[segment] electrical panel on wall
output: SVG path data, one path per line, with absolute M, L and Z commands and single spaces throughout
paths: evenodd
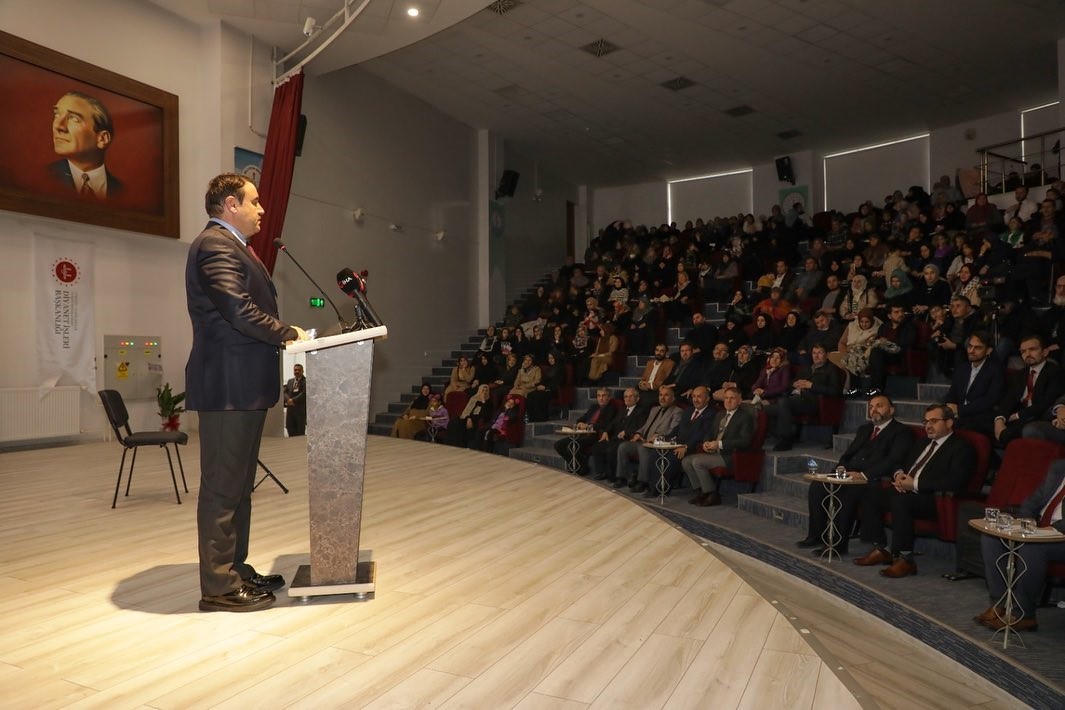
M 105 388 L 118 390 L 125 399 L 155 399 L 157 388 L 163 385 L 162 349 L 161 339 L 157 336 L 104 335 L 104 378 Z

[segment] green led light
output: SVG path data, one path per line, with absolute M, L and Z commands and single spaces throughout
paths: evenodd
M 309 303 L 310 307 L 315 308 L 324 308 L 325 304 L 325 299 L 320 297 L 309 297 Z

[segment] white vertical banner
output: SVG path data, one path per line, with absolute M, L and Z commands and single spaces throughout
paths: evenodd
M 53 387 L 59 384 L 76 384 L 91 391 L 95 390 L 94 264 L 92 244 L 39 237 L 35 239 L 34 275 L 40 386 Z

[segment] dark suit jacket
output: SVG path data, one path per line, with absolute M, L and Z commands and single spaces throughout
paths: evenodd
M 186 367 L 186 408 L 197 411 L 240 410 L 245 411 L 266 409 L 277 403 L 280 392 L 280 344 L 298 337 L 297 331 L 279 320 L 275 288 L 265 268 L 229 230 L 212 221 L 190 246 L 185 274 L 188 307 L 193 329 L 192 349 Z
M 626 408 L 621 409 L 617 416 L 613 419 L 606 431 L 610 439 L 615 438 L 619 433 L 624 432 L 626 440 L 637 432 L 647 419 L 648 412 L 648 408 L 638 405 L 633 408 L 632 414 L 626 414 Z
M 978 417 L 992 418 L 995 408 L 1001 399 L 1004 386 L 1004 369 L 996 357 L 992 353 L 985 361 L 971 387 L 968 385 L 971 372 L 971 365 L 967 359 L 955 369 L 951 386 L 944 400 L 947 403 L 957 404 L 959 419 Z
M 286 399 L 293 399 L 295 408 L 306 408 L 306 377 L 304 377 L 297 383 L 296 378 L 291 378 L 286 382 L 283 392 Z
M 1047 359 L 1035 383 L 1031 406 L 1024 406 L 1020 399 L 1026 390 L 1028 368 L 1011 374 L 1003 396 L 997 406 L 996 415 L 1007 417 L 1014 413 L 1018 414 L 1022 424 L 1038 419 L 1065 391 L 1065 376 L 1058 365 Z
M 757 417 L 752 407 L 742 403 L 732 416 L 727 427 L 721 434 L 721 445 L 719 452 L 731 471 L 732 466 L 733 452 L 750 446 L 755 435 L 757 424 Z M 714 416 L 708 430 L 708 440 L 715 440 L 720 427 L 727 414 L 726 410 L 719 410 Z
M 926 494 L 940 492 L 962 493 L 966 483 L 976 465 L 976 453 L 972 446 L 962 437 L 955 433 L 939 446 L 920 474 L 917 482 L 919 493 Z M 928 444 L 928 438 L 919 438 L 911 447 L 910 451 L 899 468 L 908 472 L 921 456 Z
M 591 423 L 592 419 L 597 411 L 601 411 L 593 426 L 593 430 L 597 432 L 602 432 L 607 430 L 618 414 L 619 410 L 615 405 L 614 400 L 612 400 L 601 408 L 597 402 L 593 402 L 586 412 L 582 416 L 577 419 L 578 423 Z
M 675 438 L 677 443 L 688 447 L 688 453 L 695 453 L 701 451 L 701 446 L 704 440 L 716 438 L 716 428 L 711 434 L 711 426 L 714 419 L 714 412 L 707 406 L 695 421 L 690 420 L 695 410 L 686 410 L 681 413 L 680 423 L 666 436 L 670 438 Z
M 1052 463 L 1045 478 L 1038 488 L 1022 503 L 1019 509 L 1019 516 L 1025 518 L 1033 518 L 1038 521 L 1044 508 L 1051 500 L 1065 476 L 1065 460 L 1059 460 Z M 1054 527 L 1059 531 L 1065 533 L 1065 518 L 1054 523 Z
M 52 163 L 47 166 L 48 173 L 56 185 L 70 190 L 73 194 L 77 194 L 80 186 L 75 184 L 69 163 L 65 158 Z M 117 197 L 124 191 L 124 184 L 109 171 L 105 167 L 107 187 L 107 198 Z
M 854 439 L 838 462 L 849 471 L 860 471 L 872 482 L 882 479 L 891 479 L 894 473 L 902 467 L 904 460 L 913 444 L 913 431 L 909 426 L 893 419 L 883 429 L 874 441 L 870 442 L 873 426 L 872 422 L 864 423 L 857 431 Z

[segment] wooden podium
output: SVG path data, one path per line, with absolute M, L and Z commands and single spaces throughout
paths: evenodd
M 374 341 L 387 337 L 387 327 L 380 326 L 291 344 L 285 350 L 295 353 L 305 352 L 312 384 L 308 389 L 307 426 L 310 553 L 310 565 L 301 565 L 288 589 L 289 596 L 306 600 L 312 596 L 353 594 L 360 599 L 372 598 L 375 588 L 375 564 L 370 550 L 359 551 L 364 477 L 364 467 L 370 396 Z

